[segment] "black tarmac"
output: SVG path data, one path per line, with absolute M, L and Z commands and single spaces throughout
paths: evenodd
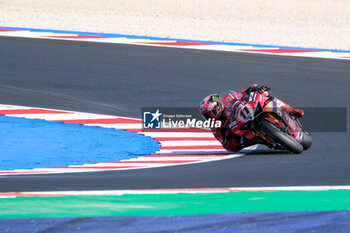
M 343 60 L 322 59 L 197 50 L 97 43 L 64 41 L 58 40 L 0 37 L 0 104 L 31 106 L 133 117 L 140 117 L 142 107 L 196 107 L 205 95 L 229 89 L 238 90 L 255 83 L 265 84 L 272 88 L 272 94 L 294 106 L 305 107 L 345 107 L 348 113 L 350 102 L 348 96 L 350 88 L 350 62 Z M 116 171 L 70 174 L 0 176 L 0 191 L 90 190 L 186 188 L 269 186 L 312 185 L 350 185 L 350 137 L 349 130 L 345 128 L 345 132 L 331 132 L 313 133 L 313 147 L 299 155 L 261 151 L 256 151 L 239 158 L 199 164 L 125 171 Z M 323 124 L 333 124 L 327 121 Z

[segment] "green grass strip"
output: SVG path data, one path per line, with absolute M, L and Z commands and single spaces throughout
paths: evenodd
M 50 197 L 27 197 L 5 198 L 0 198 L 0 218 L 28 218 L 71 217 L 115 216 L 135 216 L 168 215 L 186 215 L 220 213 L 260 212 L 273 211 L 323 211 L 350 210 L 350 190 L 333 190 L 329 191 L 299 191 L 247 192 L 184 194 L 130 194 L 118 196 L 72 196 Z

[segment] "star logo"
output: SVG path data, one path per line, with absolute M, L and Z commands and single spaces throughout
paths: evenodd
M 156 109 L 158 110 L 154 113 L 151 113 L 151 114 L 153 117 L 151 121 L 152 122 L 155 120 L 159 121 L 159 117 L 163 114 L 161 113 L 159 113 L 159 109 Z

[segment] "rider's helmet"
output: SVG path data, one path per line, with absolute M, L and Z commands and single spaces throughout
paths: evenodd
M 212 94 L 204 98 L 200 104 L 200 108 L 199 109 L 202 115 L 206 120 L 211 118 L 218 119 L 222 114 L 224 110 L 224 107 L 218 94 Z

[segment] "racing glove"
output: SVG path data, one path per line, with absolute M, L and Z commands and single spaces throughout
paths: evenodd
M 265 91 L 269 91 L 270 89 L 270 87 L 263 85 L 255 85 L 257 86 L 252 86 L 250 89 L 250 91 L 256 91 L 260 93 L 261 94 L 265 92 Z

